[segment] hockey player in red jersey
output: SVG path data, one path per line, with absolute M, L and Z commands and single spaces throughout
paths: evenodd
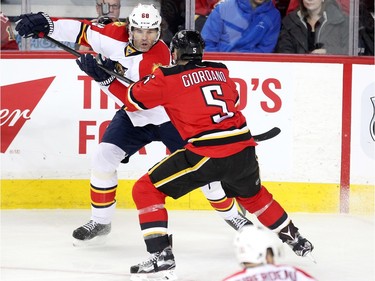
M 221 63 L 202 61 L 204 42 L 199 32 L 182 30 L 173 37 L 170 48 L 176 65 L 171 67 L 159 67 L 150 75 L 126 89 L 116 78 L 104 87 L 120 95 L 125 95 L 125 110 L 132 112 L 140 112 L 162 105 L 180 134 L 187 142 L 186 146 L 155 165 L 135 183 L 132 193 L 139 215 L 140 225 L 147 250 L 151 255 L 146 261 L 131 267 L 132 280 L 148 280 L 148 275 L 160 275 L 161 280 L 174 280 L 175 261 L 168 233 L 168 214 L 164 204 L 167 196 L 177 199 L 202 185 L 219 180 L 228 197 L 234 197 L 246 210 L 255 215 L 262 224 L 278 234 L 279 238 L 290 246 L 298 256 L 308 256 L 313 249 L 312 244 L 300 234 L 283 208 L 261 183 L 255 147 L 256 145 L 242 113 L 238 110 L 239 94 L 226 66 Z M 98 66 L 92 65 L 93 70 Z
M 140 4 L 129 14 L 129 25 L 120 22 L 104 25 L 93 24 L 89 21 L 80 21 L 68 19 L 52 19 L 47 15 L 43 13 L 21 15 L 16 28 L 20 35 L 38 37 L 41 33 L 48 34 L 56 40 L 65 41 L 72 41 L 82 45 L 89 46 L 96 52 L 119 63 L 125 67 L 125 76 L 133 81 L 137 81 L 142 77 L 152 72 L 153 68 L 158 65 L 169 65 L 171 58 L 169 48 L 159 39 L 161 18 L 157 9 L 152 5 L 144 5 Z M 118 110 L 108 127 L 97 149 L 92 157 L 90 184 L 91 208 L 91 221 L 73 231 L 74 245 L 91 244 L 96 244 L 111 232 L 111 223 L 116 204 L 116 192 L 118 181 L 116 170 L 121 162 L 125 163 L 129 161 L 129 157 L 135 153 L 144 146 L 153 141 L 162 141 L 172 153 L 186 144 L 171 123 L 163 107 L 159 106 L 142 112 L 127 112 L 123 110 Z M 238 229 L 251 222 L 238 213 L 236 204 L 232 198 L 227 198 L 219 182 L 214 182 L 201 188 L 203 192 L 213 207 L 233 228 Z M 119 104 L 123 105 L 125 98 L 123 94 L 115 91 L 103 90 Z M 100 77 L 90 74 L 95 80 L 100 80 L 102 84 L 110 83 L 113 79 L 103 72 Z M 92 55 L 86 56 L 94 61 Z M 80 64 L 81 69 L 87 67 Z
M 263 228 L 258 227 L 254 226 L 246 226 L 236 233 L 234 241 L 234 247 L 237 260 L 243 269 L 227 277 L 222 281 L 240 281 L 259 280 L 290 281 L 316 281 L 312 276 L 295 266 L 276 264 L 278 258 L 282 251 L 280 248 L 280 241 L 277 239 L 275 234 Z

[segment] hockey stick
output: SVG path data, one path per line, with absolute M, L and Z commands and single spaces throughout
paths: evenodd
M 253 137 L 256 142 L 258 142 L 270 139 L 278 135 L 281 131 L 278 127 L 275 127 L 270 130 L 264 133 L 258 135 L 254 135 Z M 77 57 L 81 57 L 81 53 L 58 41 L 47 35 L 45 35 L 41 37 L 44 38 L 55 44 L 60 48 L 64 50 Z M 98 63 L 99 68 L 100 68 L 109 74 L 129 84 L 135 83 L 134 81 L 115 72 L 110 70 L 99 64 Z
M 55 44 L 60 48 L 64 50 L 77 57 L 81 57 L 81 53 L 65 45 L 59 41 L 47 35 L 45 35 L 40 38 L 44 38 L 49 41 Z M 134 81 L 115 72 L 106 68 L 103 66 L 99 64 L 97 66 L 109 74 L 116 77 L 118 79 L 130 84 L 134 83 Z
M 255 135 L 253 137 L 256 142 L 258 142 L 270 139 L 276 136 L 281 132 L 280 128 L 276 127 L 275 127 L 270 130 L 266 132 L 261 134 Z

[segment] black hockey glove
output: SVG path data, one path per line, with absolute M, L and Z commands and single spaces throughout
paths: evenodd
M 81 57 L 76 60 L 77 63 L 81 70 L 91 77 L 96 81 L 102 86 L 108 86 L 115 78 L 115 77 L 105 71 L 98 66 L 98 63 L 96 59 L 90 54 L 82 54 Z M 100 64 L 103 66 L 107 69 L 113 71 L 114 71 L 115 65 L 113 61 L 109 59 L 105 60 L 101 59 L 102 63 Z
M 18 31 L 19 35 L 26 38 L 28 37 L 37 38 L 44 37 L 44 35 L 48 35 L 52 33 L 54 28 L 53 22 L 48 15 L 42 12 L 38 12 L 37 14 L 32 13 L 28 14 L 23 14 L 16 18 L 17 24 L 14 30 Z

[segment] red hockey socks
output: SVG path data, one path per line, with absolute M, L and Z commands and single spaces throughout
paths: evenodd
M 248 198 L 240 197 L 236 197 L 237 201 L 248 211 L 253 214 L 257 216 L 258 220 L 265 226 L 272 230 L 277 230 L 281 226 L 283 226 L 289 221 L 287 213 L 285 211 L 278 202 L 273 199 L 273 197 L 263 185 L 259 192 L 254 196 Z
M 141 226 L 142 231 L 145 237 L 146 236 L 153 231 L 150 230 L 153 229 L 158 233 L 166 234 L 166 232 L 168 217 L 167 211 L 164 206 L 165 202 L 166 195 L 158 190 L 152 183 L 149 178 L 148 174 L 144 174 L 135 184 L 132 191 L 133 199 L 139 212 L 139 219 Z
M 98 188 L 94 186 L 91 184 L 90 194 L 91 198 L 91 203 L 93 207 L 99 208 L 103 208 L 108 207 L 115 203 L 115 202 L 116 191 L 117 185 L 113 187 L 109 188 Z

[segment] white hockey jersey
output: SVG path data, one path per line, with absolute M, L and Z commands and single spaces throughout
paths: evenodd
M 105 57 L 118 62 L 126 68 L 125 76 L 135 82 L 141 78 L 153 72 L 154 68 L 161 65 L 169 65 L 171 61 L 170 51 L 166 44 L 160 40 L 147 52 L 142 53 L 134 49 L 129 43 L 129 37 L 126 24 L 121 22 L 116 22 L 106 25 L 100 25 L 87 21 L 81 21 L 69 19 L 53 19 L 54 25 L 54 29 L 51 37 L 60 41 L 68 41 L 91 47 L 94 52 L 102 54 Z M 145 111 L 131 112 L 127 112 L 134 126 L 144 126 L 148 124 L 153 124 L 158 125 L 170 121 L 163 107 L 159 106 Z M 105 93 L 115 100 L 119 105 L 123 105 L 123 100 L 125 96 L 125 91 L 123 96 L 117 95 L 103 89 Z M 120 82 L 128 86 L 124 81 Z
M 270 280 L 277 281 L 313 281 L 317 280 L 302 270 L 292 266 L 286 265 L 280 265 L 266 264 L 264 265 L 250 268 L 246 268 L 224 279 L 223 281 L 266 281 Z

